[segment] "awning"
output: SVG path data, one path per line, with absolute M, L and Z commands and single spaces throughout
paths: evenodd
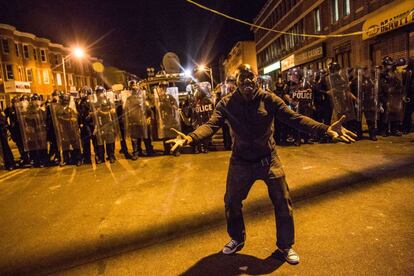
M 16 81 L 10 80 L 12 81 L 5 81 L 4 84 L 4 89 L 5 93 L 17 93 L 15 92 L 24 93 L 31 93 L 31 84 L 30 82 Z
M 376 36 L 399 28 L 406 25 L 410 24 L 414 22 L 414 0 L 397 0 L 388 5 L 384 6 L 377 11 L 370 14 L 368 18 L 363 25 L 363 31 L 365 31 L 362 36 L 363 40 L 369 39 Z

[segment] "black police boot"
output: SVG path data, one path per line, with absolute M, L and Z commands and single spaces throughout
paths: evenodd
M 378 140 L 376 136 L 376 132 L 375 123 L 372 121 L 367 121 L 368 130 L 369 134 L 370 140 L 375 141 L 377 141 Z
M 391 130 L 391 134 L 392 136 L 396 136 L 398 137 L 402 136 L 402 133 L 400 131 L 400 122 L 398 121 L 394 121 L 392 122 L 391 122 L 390 126 Z
M 138 140 L 134 140 L 136 139 L 132 140 L 131 141 L 133 149 L 131 157 L 131 160 L 135 160 L 134 161 L 138 159 Z

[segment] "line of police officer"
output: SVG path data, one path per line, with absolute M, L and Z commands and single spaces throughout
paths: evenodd
M 372 141 L 377 141 L 377 134 L 384 136 L 392 135 L 397 136 L 411 132 L 412 116 L 414 108 L 414 79 L 412 75 L 414 67 L 414 59 L 410 59 L 407 63 L 403 58 L 393 62 L 391 57 L 386 56 L 382 61 L 382 65 L 373 69 L 362 67 L 355 70 L 343 68 L 336 62 L 330 64 L 327 71 L 323 70 L 313 71 L 309 69 L 292 68 L 288 72 L 286 82 L 279 79 L 275 86 L 275 93 L 283 99 L 289 107 L 299 113 L 313 118 L 320 122 L 330 125 L 331 120 L 337 120 L 344 114 L 347 118 L 344 126 L 358 134 L 359 139 L 363 139 L 362 122 L 364 117 L 367 124 L 369 137 Z M 276 142 L 281 145 L 293 144 L 298 146 L 302 143 L 312 143 L 312 137 L 291 128 L 276 120 L 275 125 L 276 130 L 275 137 Z M 259 82 L 266 88 L 266 79 Z M 319 142 L 328 142 L 328 138 L 324 137 Z M 398 71 L 397 67 L 403 68 L 403 71 Z
M 12 170 L 16 166 L 22 167 L 26 166 L 43 167 L 47 165 L 70 165 L 92 164 L 91 143 L 94 150 L 96 164 L 104 163 L 106 158 L 110 163 L 115 163 L 115 141 L 119 136 L 121 147 L 120 153 L 124 154 L 127 159 L 137 160 L 139 156 L 143 156 L 142 141 L 145 146 L 146 156 L 155 155 L 151 139 L 155 138 L 164 141 L 164 154 L 170 154 L 170 145 L 166 141 L 177 136 L 170 128 L 181 129 L 184 117 L 194 128 L 208 120 L 213 110 L 213 104 L 209 98 L 211 87 L 205 87 L 205 84 L 192 84 L 188 99 L 191 111 L 185 116 L 183 110 L 179 108 L 178 89 L 170 86 L 165 80 L 159 84 L 150 96 L 136 81 L 129 81 L 129 90 L 122 91 L 116 98 L 113 92 L 107 93 L 103 86 L 96 87 L 95 91 L 85 86 L 79 92 L 79 99 L 74 99 L 70 94 L 54 91 L 51 99 L 45 102 L 37 94 L 13 98 L 11 104 L 0 117 L 0 136 L 1 140 L 0 155 L 6 169 Z M 8 131 L 19 150 L 20 160 L 16 165 L 8 143 Z M 198 150 L 202 152 L 207 152 L 208 140 Z M 132 153 L 128 151 L 127 142 L 129 138 L 132 146 Z
M 212 93 L 210 83 L 190 83 L 187 87 L 187 97 L 180 103 L 177 90 L 172 89 L 166 81 L 160 82 L 157 88 L 150 95 L 135 81 L 129 81 L 129 90 L 122 91 L 117 98 L 109 95 L 101 85 L 94 90 L 85 86 L 79 92 L 79 97 L 77 101 L 68 94 L 54 92 L 50 100 L 43 102 L 37 94 L 13 98 L 10 106 L 0 113 L 0 155 L 6 169 L 28 165 L 40 167 L 52 164 L 68 165 L 92 164 L 91 151 L 91 143 L 95 153 L 95 164 L 105 163 L 105 151 L 107 161 L 115 162 L 115 140 L 120 137 L 120 152 L 128 159 L 137 160 L 139 156 L 145 156 L 141 145 L 144 141 L 146 156 L 154 156 L 154 150 L 151 142 L 153 138 L 164 140 L 164 154 L 170 154 L 170 145 L 165 142 L 176 136 L 171 127 L 188 133 L 208 121 L 216 104 L 222 96 L 234 92 L 236 87 L 235 78 L 229 76 L 224 84 Z M 400 136 L 411 131 L 412 115 L 414 108 L 414 79 L 413 74 L 414 60 L 410 58 L 403 72 L 397 73 L 397 67 L 405 64 L 404 60 L 393 61 L 390 57 L 384 57 L 382 66 L 374 69 L 362 68 L 355 70 L 342 68 L 335 62 L 329 65 L 328 71 L 322 70 L 317 71 L 295 68 L 289 70 L 287 81 L 278 80 L 274 92 L 284 100 L 288 106 L 299 113 L 313 118 L 328 125 L 333 119 L 337 119 L 344 115 L 348 116 L 344 126 L 358 134 L 359 138 L 363 138 L 362 117 L 366 120 L 370 139 L 375 141 L 377 133 L 384 136 L 391 135 Z M 312 138 L 275 120 L 275 140 L 279 145 L 312 143 Z M 8 132 L 18 148 L 20 159 L 16 165 L 8 143 Z M 231 148 L 231 130 L 226 124 L 223 128 L 223 139 L 226 150 Z M 207 152 L 210 141 L 205 141 L 194 148 L 194 152 Z M 268 89 L 268 79 L 259 78 L 257 83 Z M 127 139 L 131 140 L 132 152 L 128 152 Z M 319 142 L 329 142 L 328 138 L 324 137 Z

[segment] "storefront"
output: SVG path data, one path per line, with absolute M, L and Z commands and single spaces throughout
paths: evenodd
M 325 45 L 324 43 L 320 43 L 315 46 L 300 52 L 291 55 L 281 61 L 281 71 L 284 72 L 289 69 L 298 66 L 303 67 L 307 67 L 315 70 L 324 68 L 324 59 L 326 54 Z
M 373 66 L 374 65 L 379 65 L 384 56 L 390 56 L 395 60 L 399 58 L 409 59 L 407 58 L 414 56 L 414 23 L 414 1 L 410 0 L 403 1 L 396 1 L 383 7 L 377 11 L 370 14 L 368 18 L 363 25 L 363 30 L 365 31 L 362 37 L 363 40 L 368 42 L 369 48 L 369 58 Z

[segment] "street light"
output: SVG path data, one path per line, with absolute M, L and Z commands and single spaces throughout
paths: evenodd
M 210 79 L 211 83 L 211 88 L 214 89 L 214 86 L 212 72 L 212 68 L 210 68 L 206 66 L 203 64 L 201 65 L 200 65 L 195 69 L 202 72 L 208 72 L 209 74 Z
M 84 50 L 81 48 L 78 47 L 74 49 L 73 52 L 74 56 L 78 58 L 83 58 L 85 54 Z
M 66 94 L 67 92 L 67 82 L 66 75 L 65 60 L 68 60 L 72 55 L 79 59 L 83 58 L 85 56 L 85 52 L 82 48 L 78 47 L 77 47 L 73 49 L 72 52 L 65 57 L 61 56 L 62 62 L 63 72 L 64 84 L 64 88 Z
M 187 69 L 183 71 L 185 72 L 184 73 L 185 77 L 189 78 L 192 77 L 191 70 Z

